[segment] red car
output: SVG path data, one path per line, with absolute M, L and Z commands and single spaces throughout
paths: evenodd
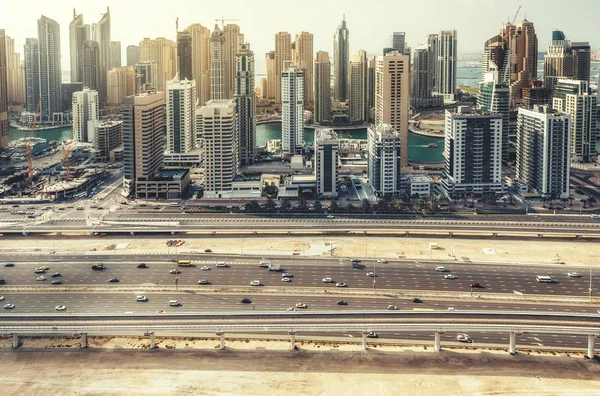
M 471 284 L 470 282 L 470 287 L 473 288 L 479 288 L 481 287 L 479 283 L 477 282 L 472 282 Z

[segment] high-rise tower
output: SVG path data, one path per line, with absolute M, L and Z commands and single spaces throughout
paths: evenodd
M 109 7 L 107 7 L 107 11 L 103 15 L 99 22 L 92 25 L 92 39 L 99 43 L 100 57 L 100 61 L 99 84 L 98 91 L 100 103 L 102 104 L 106 103 L 107 95 L 107 73 L 111 68 L 112 64 L 111 57 L 112 50 L 111 37 L 111 24 Z
M 282 73 L 282 90 L 281 94 L 282 100 L 282 150 L 289 153 L 294 153 L 298 150 L 302 149 L 304 145 L 304 105 L 303 101 L 304 95 L 303 91 L 304 85 L 304 72 L 293 65 L 293 64 Z
M 7 68 L 6 50 L 5 45 L 6 41 L 6 37 L 4 29 L 0 29 L 0 149 L 6 148 L 8 144 L 8 99 Z
M 314 70 L 314 89 L 315 105 L 314 112 L 315 122 L 318 124 L 326 124 L 331 122 L 331 65 L 329 55 L 326 51 L 318 51 L 316 55 Z
M 175 77 L 177 65 L 177 45 L 174 41 L 161 37 L 160 37 L 153 40 L 145 37 L 140 43 L 140 61 L 153 61 L 156 63 L 157 71 L 157 78 L 158 90 L 164 94 L 166 90 L 166 83 Z
M 81 77 L 81 82 L 83 83 L 83 87 L 92 90 L 98 90 L 100 82 L 100 54 L 99 45 L 96 41 L 90 40 L 86 40 L 81 45 L 80 55 Z
M 57 22 L 49 18 L 42 16 L 38 21 L 39 59 L 39 85 L 41 101 L 40 114 L 42 119 L 50 121 L 53 119 L 53 114 L 62 112 L 62 79 L 60 41 L 60 27 Z
M 299 69 L 304 70 L 305 79 L 304 80 L 304 101 L 306 105 L 310 107 L 314 103 L 313 80 L 313 33 L 301 32 L 296 35 L 295 40 L 295 44 L 292 59 Z
M 406 36 L 406 32 L 393 32 L 390 36 L 390 48 L 401 53 L 405 53 Z
M 230 99 L 234 98 L 236 74 L 236 58 L 239 47 L 239 45 L 244 43 L 244 35 L 240 33 L 240 27 L 235 24 L 229 24 L 224 26 L 223 33 L 225 40 L 223 48 L 223 58 L 224 80 L 224 98 Z
M 36 107 L 40 96 L 39 79 L 40 68 L 39 63 L 39 40 L 36 38 L 26 38 L 24 49 L 25 82 L 26 111 L 32 113 L 36 111 Z
M 167 82 L 166 107 L 167 140 L 166 153 L 186 153 L 193 149 L 195 139 L 196 127 L 195 111 L 196 95 L 196 86 L 194 80 L 180 79 L 177 74 L 173 80 Z
M 256 96 L 254 90 L 255 83 L 254 54 L 250 49 L 250 44 L 240 44 L 236 57 L 235 99 L 238 123 L 239 139 L 239 154 L 240 166 L 253 164 L 256 152 L 256 120 L 255 116 L 256 108 Z
M 275 103 L 279 105 L 282 101 L 281 93 L 282 87 L 282 73 L 287 67 L 288 63 L 292 61 L 291 40 L 291 35 L 287 32 L 278 32 L 275 37 L 275 75 Z
M 346 26 L 345 15 L 334 36 L 334 100 L 344 102 L 347 100 L 348 92 L 347 82 L 348 74 L 349 50 L 349 31 Z
M 537 73 L 538 41 L 533 23 L 525 19 L 518 25 L 507 24 L 504 29 L 504 37 L 508 40 L 510 52 L 510 79 L 511 85 L 510 90 L 511 102 L 511 106 L 515 106 L 523 102 L 523 89 L 528 88 L 531 84 L 532 79 L 536 79 Z
M 368 66 L 367 62 L 366 51 L 360 50 L 359 52 L 351 55 L 349 60 L 348 91 L 348 115 L 353 123 L 362 123 L 367 120 L 368 112 L 367 99 L 368 79 L 367 70 Z
M 70 58 L 70 68 L 71 82 L 82 82 L 82 64 L 81 53 L 83 42 L 90 39 L 90 26 L 85 24 L 83 20 L 83 14 L 76 14 L 75 8 L 73 11 L 73 18 L 69 26 Z
M 438 52 L 437 79 L 437 92 L 441 95 L 443 95 L 445 99 L 454 100 L 456 92 L 457 64 L 457 34 L 456 30 L 449 30 L 445 31 L 441 31 L 439 35 Z
M 275 51 L 271 51 L 265 54 L 266 72 L 267 86 L 265 98 L 269 100 L 275 100 L 276 96 L 276 85 L 277 75 L 276 70 Z
M 185 31 L 183 32 L 177 32 L 177 55 L 178 61 L 179 79 L 183 80 L 187 79 L 189 80 L 193 80 L 193 71 L 192 73 L 193 66 L 192 43 L 192 37 L 191 33 Z
M 192 76 L 196 83 L 196 94 L 201 106 L 210 100 L 211 90 L 210 67 L 210 42 L 211 34 L 209 29 L 199 24 L 193 24 L 184 30 L 191 35 L 192 41 Z
M 211 100 L 224 100 L 226 95 L 225 76 L 225 66 L 224 62 L 225 52 L 225 37 L 222 30 L 216 25 L 211 37 L 210 44 L 210 58 Z

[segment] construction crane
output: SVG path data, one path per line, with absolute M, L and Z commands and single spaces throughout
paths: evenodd
M 40 97 L 37 104 L 32 124 L 29 138 L 26 144 L 27 155 L 28 163 L 28 176 L 27 180 L 28 184 L 31 184 L 33 177 L 33 164 L 32 151 L 31 142 L 33 138 L 37 120 L 39 113 L 41 105 L 41 97 Z
M 220 19 L 215 19 L 215 22 L 217 22 L 221 21 L 222 25 L 222 28 L 224 28 L 224 22 L 227 21 L 239 21 L 239 19 L 229 19 L 229 18 L 227 19 L 223 17 Z
M 79 105 L 78 113 L 78 117 L 73 120 L 73 126 L 71 140 L 68 142 L 63 143 L 63 156 L 65 161 L 66 181 L 70 181 L 70 158 L 72 150 L 71 144 L 74 140 L 75 131 L 78 125 L 79 116 L 83 111 L 83 105 Z
M 515 25 L 514 24 L 516 21 L 520 11 L 522 7 L 520 6 L 519 6 L 512 20 L 509 24 L 505 26 L 504 33 L 504 39 L 507 40 L 509 39 L 511 27 Z
M 513 21 L 512 19 L 511 25 L 514 25 L 521 9 L 523 7 L 519 6 L 517 11 L 514 16 Z

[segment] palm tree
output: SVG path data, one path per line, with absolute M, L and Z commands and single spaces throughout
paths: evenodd
M 436 196 L 432 195 L 426 198 L 426 205 L 428 209 L 429 209 L 431 213 L 435 213 L 437 202 L 438 198 Z
M 330 208 L 330 212 L 337 212 L 339 209 L 339 205 L 336 199 L 331 202 Z
M 302 196 L 299 201 L 298 209 L 302 212 L 306 211 L 307 207 L 307 205 L 306 201 Z
M 272 198 L 270 196 L 267 201 L 266 206 L 267 210 L 270 212 L 274 210 L 276 205 Z
M 363 199 L 362 204 L 362 211 L 363 209 L 364 213 L 368 213 L 371 211 L 372 207 L 370 201 L 367 199 Z
M 418 201 L 418 202 L 413 203 L 413 209 L 415 213 L 416 214 L 417 214 L 422 211 L 422 203 Z
M 317 199 L 314 203 L 315 212 L 320 213 L 323 211 L 323 207 L 321 201 Z
M 282 209 L 286 211 L 289 211 L 291 207 L 291 204 L 289 199 L 288 198 L 284 198 L 281 203 Z
M 248 211 L 251 212 L 257 212 L 259 207 L 259 205 L 257 201 L 256 200 L 252 200 L 248 205 Z
M 591 206 L 595 206 L 596 202 L 597 202 L 596 199 L 597 198 L 591 197 L 590 196 L 587 200 L 590 205 Z
M 406 201 L 401 197 L 399 198 L 397 198 L 394 202 L 394 208 L 398 211 L 400 211 L 403 207 Z

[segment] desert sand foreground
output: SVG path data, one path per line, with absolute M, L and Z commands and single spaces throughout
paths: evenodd
M 91 349 L 84 350 L 44 350 L 38 349 L 0 350 L 0 363 L 4 369 L 0 381 L 1 395 L 261 395 L 441 395 L 597 395 L 600 388 L 600 363 L 579 357 L 555 356 L 509 355 L 491 352 L 462 352 L 444 351 L 440 353 L 407 351 L 394 353 L 375 350 L 350 352 L 333 350 L 324 351 L 204 350 L 169 350 Z
M 556 264 L 562 261 L 565 265 L 588 266 L 600 266 L 600 244 L 589 241 L 519 240 L 444 238 L 363 237 L 310 237 L 198 238 L 189 235 L 173 237 L 184 241 L 183 245 L 177 249 L 177 253 L 184 254 L 188 252 L 203 253 L 206 248 L 217 254 L 236 254 L 262 256 L 276 255 L 281 256 L 291 256 L 295 252 L 302 257 L 339 257 L 382 258 L 393 259 L 403 255 L 406 259 L 425 260 L 456 260 L 460 261 L 544 264 Z M 82 237 L 0 238 L 0 252 L 12 253 L 45 254 L 54 251 L 55 255 L 98 252 L 128 254 L 176 254 L 175 248 L 167 248 L 165 243 L 168 238 L 150 238 L 138 236 L 122 238 L 80 236 Z M 429 245 L 437 242 L 438 249 L 430 250 Z

